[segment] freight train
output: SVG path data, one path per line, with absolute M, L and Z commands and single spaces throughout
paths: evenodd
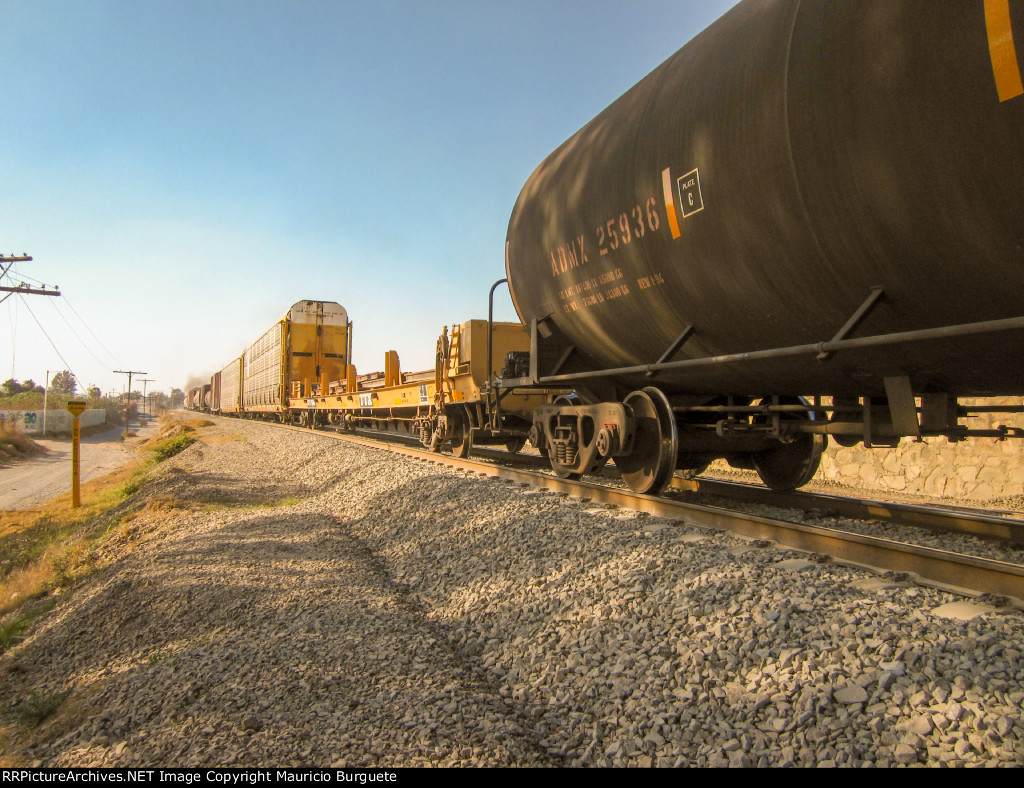
M 352 429 L 363 427 L 400 431 L 418 436 L 423 445 L 437 451 L 448 446 L 458 456 L 468 456 L 474 444 L 506 446 L 511 452 L 522 449 L 531 430 L 533 411 L 559 393 L 543 387 L 501 390 L 489 385 L 489 360 L 497 354 L 515 359 L 529 350 L 529 338 L 521 324 L 474 320 L 444 328 L 438 340 L 435 369 L 403 374 L 397 352 L 387 351 L 383 372 L 359 375 L 350 361 L 353 329 L 344 308 L 335 302 L 299 301 L 251 346 L 212 377 L 210 383 L 189 390 L 185 407 L 216 414 L 275 420 L 314 428 L 329 424 Z
M 563 477 L 589 473 L 611 460 L 633 490 L 658 494 L 677 470 L 698 471 L 717 457 L 756 471 L 771 488 L 797 488 L 812 478 L 829 435 L 843 445 L 892 446 L 902 438 L 1022 437 L 1017 429 L 975 430 L 960 422 L 974 413 L 962 398 L 1024 395 L 1024 366 L 1018 361 L 1024 335 L 1024 89 L 1016 44 L 1024 40 L 1024 9 L 1008 0 L 829 0 L 744 0 L 647 76 L 552 153 L 528 179 L 513 210 L 505 243 L 506 280 L 522 327 L 475 321 L 459 326 L 459 345 L 474 339 L 471 385 L 461 391 L 451 375 L 464 367 L 441 353 L 426 402 L 391 404 L 393 418 L 410 420 L 429 446 L 531 441 Z M 336 385 L 295 381 L 280 410 L 310 423 L 382 418 L 383 401 L 364 394 L 357 378 Z M 383 389 L 407 386 L 396 367 L 383 375 Z

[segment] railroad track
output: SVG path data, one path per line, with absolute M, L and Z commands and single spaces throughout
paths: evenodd
M 735 482 L 702 478 L 691 480 L 676 478 L 672 483 L 673 489 L 765 505 L 811 511 L 816 510 L 822 514 L 878 521 L 933 530 L 967 534 L 983 539 L 1024 545 L 1024 521 L 996 515 L 984 511 L 961 508 L 898 503 L 800 491 L 785 493 Z
M 462 459 L 410 445 L 410 438 L 399 433 L 373 433 L 374 437 L 322 430 L 316 433 L 355 444 L 392 451 L 421 461 L 457 468 L 484 477 L 496 478 L 606 505 L 626 508 L 700 528 L 725 531 L 741 537 L 773 543 L 879 573 L 897 573 L 894 578 L 910 580 L 971 596 L 988 595 L 1010 598 L 1002 601 L 1024 608 L 1024 565 L 970 555 L 801 522 L 795 522 L 683 500 L 679 497 L 658 497 L 636 493 L 626 488 L 562 478 L 522 465 L 539 465 L 536 458 L 480 449 L 480 459 Z M 808 493 L 779 494 L 729 482 L 674 479 L 673 489 L 758 501 L 771 506 L 843 512 L 843 516 L 879 520 L 934 529 L 951 530 L 1015 544 L 1024 544 L 1024 523 L 972 512 L 851 499 Z M 283 425 L 267 425 L 308 432 L 306 428 Z
M 969 535 L 980 539 L 1024 546 L 1024 521 L 995 515 L 989 512 L 974 509 L 898 503 L 800 491 L 786 493 L 748 484 L 702 477 L 691 479 L 674 477 L 669 489 L 682 494 L 697 494 L 704 498 L 716 498 L 778 508 L 787 508 L 825 516 L 841 517 L 881 522 L 902 526 Z M 505 451 L 477 447 L 473 452 L 493 462 L 533 468 L 550 476 L 550 466 L 538 456 L 518 454 L 512 455 Z M 419 443 L 415 437 L 392 432 L 375 432 L 366 430 L 356 433 L 372 440 L 396 442 L 418 447 Z M 601 476 L 608 479 L 619 479 L 614 469 L 605 469 Z

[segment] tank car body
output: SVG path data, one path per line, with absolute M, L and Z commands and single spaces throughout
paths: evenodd
M 204 412 L 210 412 L 211 410 L 212 394 L 212 383 L 208 384 L 204 384 L 199 387 L 199 392 L 197 395 L 197 410 Z
M 518 383 L 574 386 L 583 404 L 541 411 L 533 435 L 565 473 L 585 472 L 609 458 L 642 465 L 636 485 L 655 493 L 667 480 L 665 465 L 695 468 L 720 455 L 758 470 L 771 486 L 797 487 L 812 476 L 827 433 L 875 445 L 925 433 L 963 437 L 956 397 L 1024 394 L 1024 367 L 1014 361 L 1024 338 L 1024 98 L 1014 42 L 1024 41 L 1024 14 L 1004 0 L 933 3 L 922 0 L 743 0 L 548 156 L 526 183 L 510 218 L 505 268 L 516 309 L 532 333 L 530 373 Z M 811 395 L 835 398 L 831 406 L 798 399 Z

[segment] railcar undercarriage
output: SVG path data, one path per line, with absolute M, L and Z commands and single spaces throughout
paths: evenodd
M 536 408 L 530 439 L 561 477 L 576 477 L 596 471 L 611 459 L 633 491 L 658 495 L 677 471 L 700 473 L 715 459 L 724 458 L 734 467 L 756 471 L 767 487 L 787 491 L 804 485 L 814 476 L 830 435 L 843 446 L 893 447 L 903 438 L 944 437 L 951 441 L 985 437 L 1001 440 L 1024 437 L 1024 430 L 1002 426 L 992 429 L 972 429 L 959 420 L 988 413 L 1021 413 L 1023 406 L 964 406 L 945 394 L 925 395 L 895 408 L 888 398 L 839 398 L 827 403 L 821 398 L 766 397 L 756 401 L 732 397 L 711 399 L 699 405 L 679 404 L 686 398 L 668 396 L 653 386 L 626 395 L 621 403 L 603 402 L 592 404 L 564 401 Z

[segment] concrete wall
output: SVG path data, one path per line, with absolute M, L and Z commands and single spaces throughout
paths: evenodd
M 920 442 L 905 438 L 894 449 L 866 449 L 862 446 L 846 449 L 831 442 L 818 470 L 818 477 L 869 490 L 915 493 L 981 502 L 1024 496 L 1024 439 L 1009 439 L 1002 441 L 992 438 L 969 439 L 961 442 L 950 442 L 944 438 L 927 438 Z M 970 429 L 994 429 L 1001 425 L 1024 428 L 1024 414 L 988 414 L 960 421 Z M 963 399 L 961 405 L 1021 405 L 1022 397 L 979 400 Z
M 22 432 L 33 437 L 41 437 L 43 425 L 43 410 L 34 411 L 0 411 L 0 429 Z M 46 435 L 70 435 L 73 421 L 71 413 L 64 409 L 52 409 L 46 411 Z M 82 428 L 101 425 L 106 422 L 106 411 L 102 409 L 88 409 L 80 415 L 80 424 Z

